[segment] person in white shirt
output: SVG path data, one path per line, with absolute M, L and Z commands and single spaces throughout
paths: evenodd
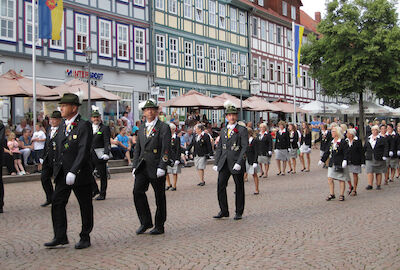
M 32 140 L 31 139 L 33 146 L 33 155 L 35 162 L 38 166 L 38 170 L 41 171 L 42 169 L 42 165 L 40 162 L 40 158 L 42 157 L 46 139 L 46 135 L 43 131 L 42 129 L 42 125 L 38 122 L 35 127 L 35 132 L 33 133 Z
M 20 123 L 21 124 L 18 124 L 15 131 L 18 135 L 22 135 L 24 129 L 32 130 L 31 129 L 31 127 L 27 124 L 27 120 L 26 119 L 22 119 Z

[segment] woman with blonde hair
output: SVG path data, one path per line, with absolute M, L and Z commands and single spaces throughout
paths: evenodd
M 268 176 L 269 167 L 271 160 L 273 144 L 272 141 L 272 137 L 270 133 L 269 134 L 267 126 L 264 122 L 259 125 L 260 130 L 258 136 L 255 137 L 254 142 L 255 148 L 257 152 L 258 160 L 257 160 L 260 167 L 261 174 L 260 177 L 262 177 L 267 178 Z M 263 164 L 265 169 L 263 172 Z
M 290 124 L 288 125 L 289 139 L 289 147 L 290 151 L 289 152 L 289 160 L 288 162 L 290 170 L 289 169 L 288 173 L 296 174 L 296 160 L 298 153 L 297 154 L 299 147 L 300 144 L 299 139 L 299 134 L 295 125 L 294 124 Z
M 252 175 L 254 180 L 255 186 L 255 190 L 254 195 L 258 195 L 259 193 L 259 181 L 257 173 L 258 173 L 258 166 L 257 159 L 258 157 L 255 142 L 256 133 L 250 128 L 246 128 L 248 129 L 249 143 L 246 152 L 247 159 L 246 160 L 246 172 L 244 177 L 246 180 L 248 175 Z
M 335 126 L 331 131 L 333 139 L 329 150 L 325 152 L 318 165 L 322 166 L 328 158 L 330 158 L 329 162 L 328 173 L 328 180 L 330 192 L 329 196 L 325 199 L 328 201 L 335 199 L 334 184 L 334 180 L 339 181 L 340 188 L 340 192 L 339 201 L 345 201 L 344 195 L 345 189 L 345 181 L 348 181 L 350 177 L 349 176 L 347 165 L 348 155 L 348 144 L 344 141 L 343 137 L 343 133 L 341 127 Z
M 346 134 L 347 138 L 346 141 L 349 147 L 348 156 L 348 165 L 349 173 L 353 174 L 353 186 L 350 178 L 348 182 L 349 186 L 349 190 L 348 195 L 353 196 L 357 196 L 358 176 L 362 171 L 361 167 L 365 164 L 365 155 L 363 146 L 361 140 L 360 141 L 356 135 L 357 133 L 356 129 L 352 128 L 347 130 Z
M 22 156 L 18 146 L 18 140 L 17 142 L 15 133 L 12 132 L 9 135 L 8 139 L 7 137 L 7 145 L 12 154 L 13 157 L 15 170 L 16 170 L 18 175 L 25 175 L 26 173 L 24 168 L 22 164 Z

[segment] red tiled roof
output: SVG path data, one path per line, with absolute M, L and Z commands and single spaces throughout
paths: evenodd
M 300 10 L 300 24 L 304 26 L 307 29 L 315 33 L 317 33 L 317 21 L 316 21 L 310 17 L 307 13 L 302 10 Z

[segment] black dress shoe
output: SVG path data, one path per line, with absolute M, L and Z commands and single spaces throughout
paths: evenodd
M 176 191 L 177 189 L 173 187 L 172 186 L 170 190 L 172 191 Z
M 205 186 L 205 182 L 201 182 L 197 184 L 199 185 L 197 186 Z
M 147 230 L 153 227 L 152 225 L 141 225 L 136 231 L 136 233 L 137 235 L 145 233 L 146 231 Z
M 234 220 L 241 220 L 242 219 L 242 215 L 240 214 L 236 214 L 234 218 Z
M 83 249 L 87 248 L 91 246 L 90 240 L 82 240 L 82 239 L 76 244 L 75 245 L 75 249 Z
M 229 217 L 229 213 L 225 213 L 225 214 L 221 212 L 220 212 L 215 216 L 213 216 L 213 218 L 218 219 L 224 218 L 225 217 Z
M 366 190 L 372 190 L 374 188 L 370 185 L 369 184 L 366 188 Z
M 155 227 L 154 229 L 150 231 L 150 234 L 153 235 L 157 235 L 164 234 L 164 228 L 162 227 L 158 227 L 160 228 Z
M 39 206 L 44 207 L 45 207 L 52 204 L 50 203 L 52 202 L 47 201 Z
M 99 196 L 94 199 L 96 200 L 105 200 L 105 196 L 101 195 L 99 195 Z
M 54 238 L 53 240 L 44 244 L 45 247 L 55 247 L 61 245 L 65 245 L 69 244 L 69 243 L 68 239 L 62 239 L 62 240 Z

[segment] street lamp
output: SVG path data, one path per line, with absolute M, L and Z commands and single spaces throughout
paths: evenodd
M 91 89 L 90 90 L 91 84 L 91 70 L 92 54 L 96 52 L 97 51 L 93 50 L 89 45 L 84 51 L 84 52 L 86 56 L 86 61 L 88 64 L 88 101 L 87 110 L 87 114 L 88 120 L 90 117 L 91 103 L 91 99 L 90 95 Z
M 237 75 L 240 86 L 240 119 L 243 120 L 243 113 L 242 98 L 243 98 L 242 95 L 242 91 L 243 91 L 242 87 L 242 83 L 244 79 L 244 74 L 241 69 Z

